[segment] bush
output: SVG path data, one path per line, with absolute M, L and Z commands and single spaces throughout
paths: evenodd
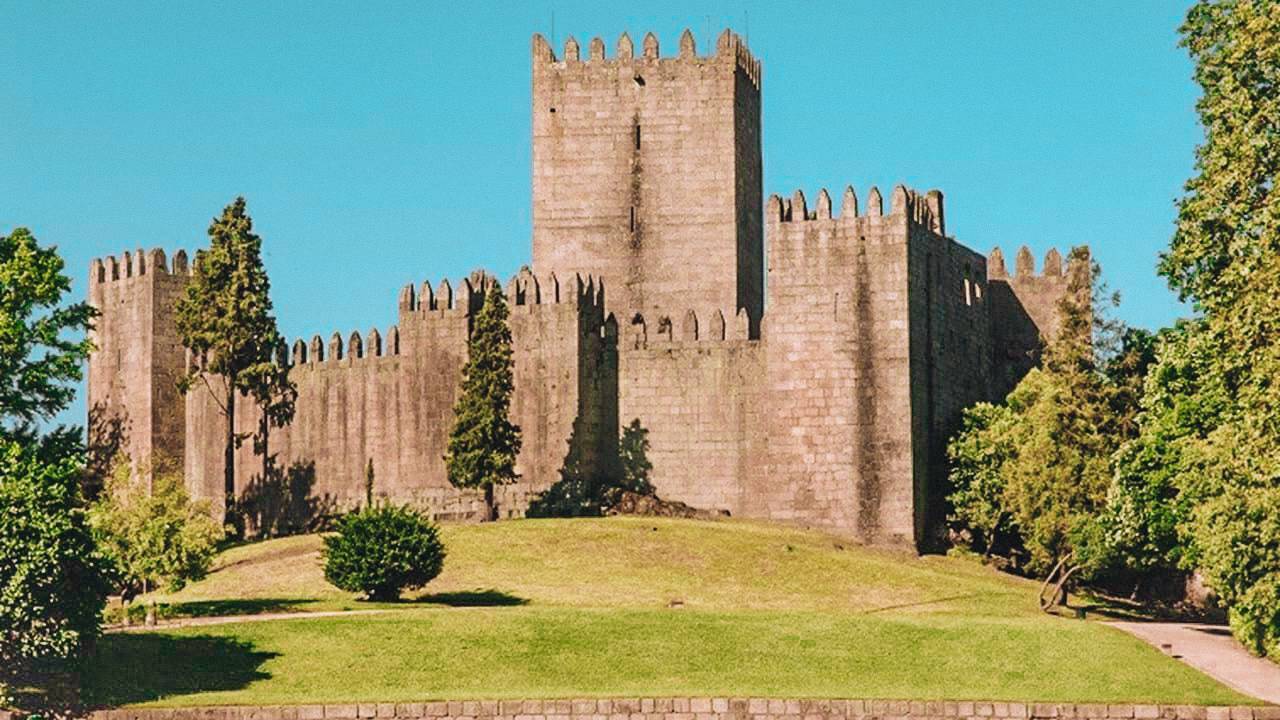
M 101 498 L 90 510 L 89 519 L 98 543 L 117 566 L 121 593 L 126 599 L 163 585 L 174 591 L 207 575 L 218 544 L 224 537 L 223 528 L 212 518 L 209 502 L 193 502 L 187 493 L 182 477 L 172 462 L 159 461 L 153 465 L 150 480 L 143 472 L 131 473 L 127 461 L 120 457 L 107 481 Z
M 338 520 L 336 533 L 324 539 L 325 576 L 327 581 L 344 590 L 364 593 L 370 601 L 395 601 L 405 589 L 422 587 L 440 573 L 446 554 L 437 526 L 422 514 L 412 509 L 392 506 L 363 508 Z

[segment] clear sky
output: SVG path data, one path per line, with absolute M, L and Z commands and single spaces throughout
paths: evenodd
M 981 251 L 1030 245 L 1039 262 L 1047 248 L 1091 244 L 1110 284 L 1123 293 L 1122 319 L 1153 328 L 1186 313 L 1153 270 L 1158 252 L 1169 242 L 1177 194 L 1193 168 L 1193 148 L 1202 136 L 1192 107 L 1198 94 L 1176 32 L 1188 3 L 1149 0 L 1074 2 L 681 2 L 352 3 L 348 2 L 88 3 L 0 0 L 0 233 L 25 225 L 66 256 L 76 298 L 83 298 L 90 259 L 135 248 L 194 249 L 205 243 L 208 221 L 239 193 L 245 195 L 261 236 L 281 328 L 289 338 L 393 324 L 398 290 L 404 283 L 460 277 L 480 265 L 505 277 L 530 260 L 530 36 L 605 38 L 610 54 L 620 32 L 656 32 L 664 55 L 675 54 L 680 29 L 690 27 L 703 54 L 726 25 L 745 35 L 762 63 L 765 194 L 854 185 L 862 196 L 875 183 L 886 193 L 896 183 L 945 191 L 948 234 Z M 83 424 L 83 401 L 64 416 Z

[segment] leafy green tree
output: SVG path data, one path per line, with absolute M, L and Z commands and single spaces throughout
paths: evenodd
M 395 601 L 405 589 L 421 587 L 440 574 L 446 554 L 437 526 L 424 515 L 408 508 L 384 505 L 363 508 L 339 519 L 335 533 L 324 538 L 324 572 L 327 581 L 344 590 L 364 593 L 368 599 L 376 601 Z
M 1018 424 L 1019 418 L 1008 406 L 979 403 L 965 411 L 961 430 L 949 444 L 947 450 L 951 468 L 950 478 L 954 490 L 948 498 L 954 510 L 949 521 L 971 547 L 989 557 L 999 549 L 1008 554 L 1021 547 L 1012 524 L 1012 515 L 1005 502 L 1006 481 L 1004 471 L 1007 463 L 1014 457 L 1017 440 L 1014 433 L 1026 426 Z
M 213 519 L 208 502 L 193 502 L 186 491 L 182 476 L 172 462 L 162 460 L 153 464 L 149 480 L 146 473 L 132 473 L 126 460 L 120 457 L 107 481 L 102 497 L 90 508 L 89 521 L 100 546 L 116 565 L 120 591 L 126 599 L 162 586 L 175 590 L 206 575 L 223 534 L 223 528 Z
M 1261 0 L 1205 0 L 1192 7 L 1181 30 L 1203 93 L 1196 106 L 1206 135 L 1196 152 L 1196 170 L 1179 202 L 1176 232 L 1159 268 L 1172 287 L 1202 315 L 1182 325 L 1163 344 L 1147 383 L 1139 437 L 1118 455 L 1110 534 L 1129 565 L 1140 568 L 1176 565 L 1201 571 L 1227 608 L 1235 635 L 1256 652 L 1280 655 L 1280 437 L 1280 319 L 1280 197 L 1275 188 L 1280 151 L 1280 4 Z
M 1108 311 L 1119 299 L 1107 292 L 1097 268 L 1083 248 L 1074 249 L 1069 256 L 1067 290 L 1059 306 L 1059 333 L 1044 348 L 1042 366 L 1026 374 L 1001 407 L 980 404 L 966 411 L 961 432 L 951 441 L 953 524 L 990 551 L 999 542 L 1010 555 L 1026 554 L 1025 570 L 1056 584 L 1045 608 L 1062 595 L 1074 579 L 1090 578 L 1113 562 L 1101 520 L 1111 482 L 1110 458 L 1122 441 L 1136 430 L 1135 375 L 1140 375 L 1147 341 L 1111 320 Z
M 11 440 L 0 440 L 0 549 L 0 705 L 6 704 L 19 681 L 32 673 L 71 664 L 86 653 L 100 633 L 101 614 L 109 588 L 110 564 L 99 553 L 86 522 L 79 492 L 80 458 L 74 455 L 53 459 Z
M 514 385 L 511 331 L 508 322 L 508 309 L 502 288 L 495 282 L 490 284 L 482 307 L 475 318 L 468 347 L 469 355 L 464 371 L 461 393 L 454 407 L 455 422 L 450 435 L 445 459 L 449 481 L 457 487 L 483 489 L 487 520 L 497 519 L 494 491 L 495 486 L 516 481 L 515 463 L 521 446 L 520 428 L 509 420 L 509 408 Z
M 292 420 L 295 389 L 275 357 L 284 344 L 272 311 L 269 280 L 261 259 L 261 238 L 254 233 L 243 196 L 238 198 L 209 226 L 210 247 L 197 252 L 191 280 L 176 305 L 176 326 L 184 345 L 202 359 L 182 381 L 181 388 L 187 392 L 198 382 L 207 388 L 226 420 L 224 455 L 224 487 L 226 512 L 233 515 L 236 501 L 235 450 L 247 436 L 236 431 L 236 397 L 250 396 L 265 409 L 260 429 L 260 449 L 264 457 L 264 478 L 269 464 L 265 434 L 270 424 L 280 426 Z
M 100 615 L 108 588 L 108 566 L 95 549 L 84 516 L 79 488 L 84 458 L 79 428 L 60 427 L 44 433 L 39 427 L 68 405 L 91 346 L 88 340 L 74 338 L 87 330 L 96 312 L 86 304 L 63 304 L 71 282 L 63 273 L 64 263 L 54 248 L 41 247 L 28 229 L 20 228 L 0 238 L 0 703 L 6 702 L 14 682 L 25 674 L 77 659 L 99 634 Z
M 86 303 L 63 304 L 63 297 L 70 289 L 70 280 L 63 272 L 66 266 L 54 247 L 41 247 L 28 228 L 17 228 L 7 236 L 0 236 L 0 439 L 10 439 L 25 445 L 41 444 L 54 460 L 79 447 L 79 428 L 58 428 L 40 438 L 38 422 L 49 420 L 70 403 L 75 393 L 74 384 L 82 379 L 82 368 L 91 348 L 91 342 L 84 336 L 97 312 Z

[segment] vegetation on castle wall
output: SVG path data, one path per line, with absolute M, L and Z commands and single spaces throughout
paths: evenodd
M 464 369 L 461 391 L 454 409 L 454 424 L 449 439 L 445 461 L 450 482 L 456 487 L 483 489 L 489 521 L 497 518 L 493 487 L 516 481 L 515 463 L 521 447 L 520 428 L 509 420 L 511 398 L 514 388 L 512 338 L 505 295 L 500 286 L 495 282 L 490 284 L 481 309 L 476 315 L 468 346 L 468 359 Z

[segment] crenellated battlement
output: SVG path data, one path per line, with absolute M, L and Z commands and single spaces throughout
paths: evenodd
M 362 336 L 357 329 L 345 336 L 340 332 L 334 331 L 326 342 L 320 334 L 313 335 L 309 343 L 301 338 L 295 340 L 289 350 L 289 366 L 300 368 L 319 365 L 335 366 L 345 360 L 350 364 L 360 361 L 400 355 L 401 346 L 398 325 L 391 325 L 387 330 L 385 338 L 375 326 Z
M 1050 248 L 1045 254 L 1041 272 L 1037 275 L 1035 258 L 1027 245 L 1022 245 L 1015 256 L 1014 275 L 1009 275 L 1003 251 L 998 247 L 992 248 L 987 258 L 987 276 L 989 280 L 1027 279 L 1028 278 L 1065 278 L 1084 261 L 1065 262 L 1060 252 L 1055 248 Z
M 123 252 L 119 258 L 113 255 L 102 258 L 94 258 L 90 263 L 90 284 L 107 283 L 145 275 L 149 273 L 169 275 L 187 276 L 191 273 L 186 252 L 180 249 L 175 252 L 171 262 L 167 260 L 164 250 L 160 248 L 154 248 L 145 252 L 141 249 Z
M 861 212 L 856 192 L 851 186 L 845 186 L 839 215 L 835 214 L 831 197 L 825 187 L 819 190 L 813 211 L 809 209 L 807 200 L 802 190 L 797 189 L 791 198 L 785 199 L 775 194 L 769 197 L 766 212 L 767 223 L 784 223 L 828 220 L 841 221 L 884 217 L 883 198 L 878 188 L 874 186 L 868 192 L 865 208 Z M 891 194 L 889 216 L 906 216 L 909 222 L 922 226 L 941 235 L 945 235 L 943 196 L 939 190 L 931 190 L 926 193 L 921 193 L 898 184 Z
M 717 343 L 749 341 L 749 318 L 745 309 L 740 308 L 737 312 L 727 318 L 724 312 L 718 309 L 703 313 L 701 317 L 694 309 L 688 309 L 674 316 L 660 313 L 650 313 L 649 319 L 637 312 L 631 319 L 628 327 L 625 346 L 637 350 L 660 347 L 676 344 L 685 345 L 709 345 Z
M 526 266 L 506 283 L 505 292 L 509 304 L 514 307 L 573 303 L 604 307 L 604 283 L 589 275 L 585 278 L 575 273 L 563 284 L 553 271 L 540 280 Z M 482 271 L 476 271 L 455 285 L 446 278 L 433 287 L 429 281 L 424 281 L 419 288 L 410 283 L 400 289 L 398 304 L 401 313 L 454 312 L 469 314 L 479 310 L 485 292 L 496 279 Z
M 676 56 L 661 57 L 658 38 L 650 31 L 643 36 L 640 54 L 637 58 L 634 43 L 628 33 L 623 32 L 616 42 L 613 57 L 608 57 L 604 40 L 597 36 L 588 42 L 587 57 L 583 59 L 581 45 L 572 35 L 565 39 L 561 56 L 557 58 L 554 50 L 543 35 L 535 33 L 532 39 L 532 51 L 535 64 L 544 64 L 564 68 L 572 64 L 588 64 L 614 68 L 627 63 L 641 65 L 659 62 L 733 62 L 751 81 L 755 87 L 759 87 L 763 65 L 751 53 L 745 42 L 738 34 L 726 29 L 718 36 L 714 53 L 702 56 L 697 55 L 696 41 L 691 31 L 686 28 L 680 36 Z

